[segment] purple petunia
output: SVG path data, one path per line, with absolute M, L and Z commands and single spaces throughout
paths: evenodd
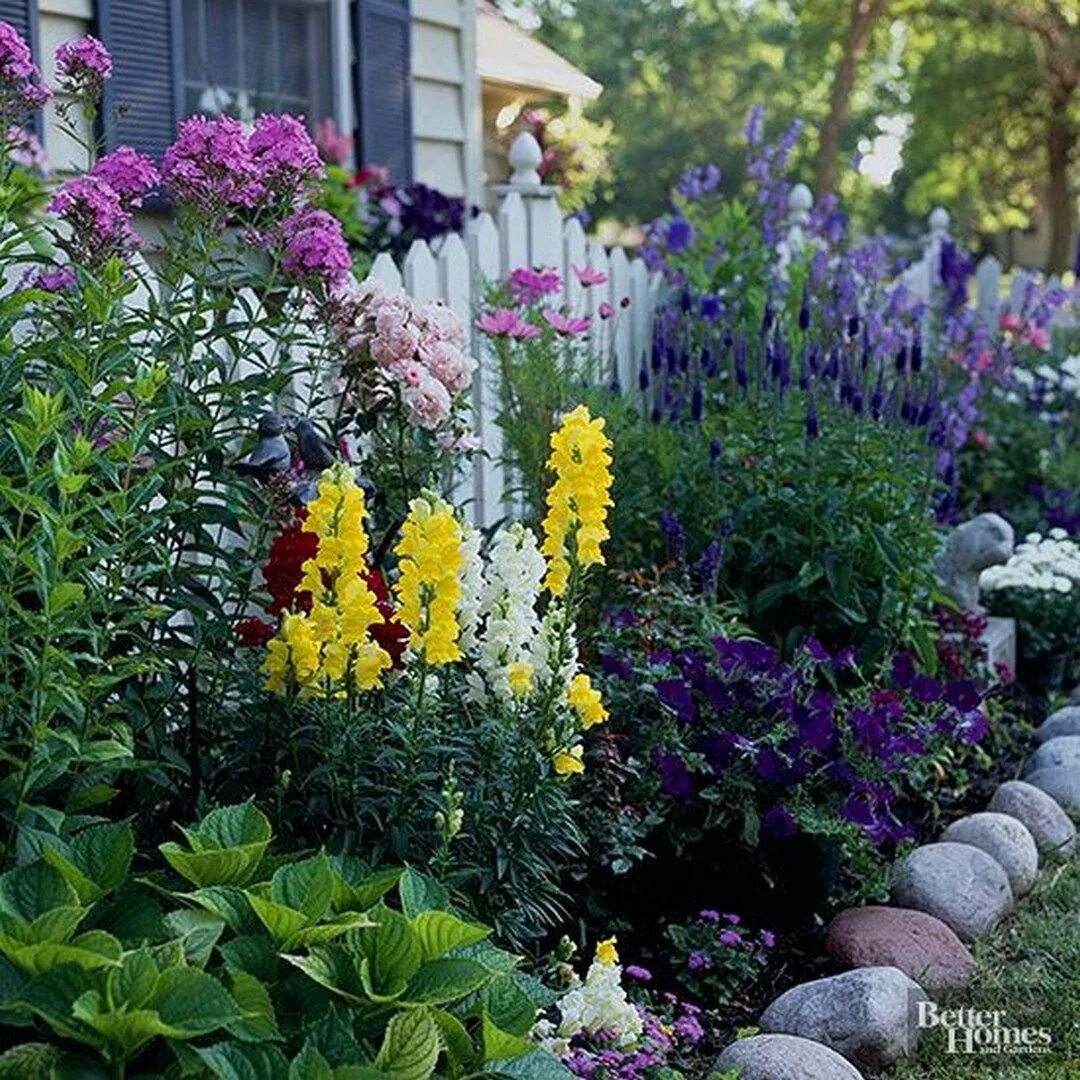
M 788 839 L 798 833 L 798 827 L 794 818 L 786 808 L 778 804 L 770 808 L 762 819 L 762 828 L 772 837 L 779 840 Z
M 666 232 L 666 243 L 671 252 L 676 254 L 683 253 L 691 247 L 696 237 L 695 229 L 685 218 L 677 217 L 668 224 Z

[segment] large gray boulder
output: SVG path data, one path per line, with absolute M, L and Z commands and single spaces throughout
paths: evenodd
M 1035 770 L 1025 777 L 1026 782 L 1040 789 L 1056 800 L 1063 809 L 1072 815 L 1080 815 L 1080 767 L 1075 768 L 1061 765 L 1043 767 Z
M 1062 808 L 1050 795 L 1031 784 L 1021 780 L 1013 780 L 1000 784 L 987 806 L 990 811 L 1010 815 L 1023 823 L 1032 835 L 1040 851 L 1044 854 L 1056 854 L 1066 857 L 1073 855 L 1076 844 L 1076 827 Z
M 942 835 L 942 841 L 969 844 L 984 851 L 999 863 L 1006 873 L 1014 897 L 1023 896 L 1033 887 L 1038 875 L 1038 851 L 1034 838 L 1023 823 L 1015 818 L 998 812 L 983 812 L 967 816 L 952 823 Z
M 839 1054 L 823 1044 L 799 1037 L 782 1034 L 764 1034 L 743 1039 L 728 1046 L 721 1054 L 716 1064 L 717 1071 L 734 1070 L 742 1080 L 862 1080 L 862 1074 Z
M 1043 723 L 1035 730 L 1034 734 L 1037 741 L 1042 743 L 1054 738 L 1065 736 L 1080 736 L 1080 705 L 1070 705 L 1057 710 L 1045 719 Z
M 800 1036 L 829 1046 L 860 1068 L 873 1071 L 884 1069 L 914 1050 L 918 1040 L 918 1028 L 910 1019 L 917 1002 L 930 1000 L 920 986 L 895 966 L 861 968 L 796 986 L 778 997 L 765 1011 L 760 1020 L 760 1028 L 766 1032 Z
M 939 842 L 915 849 L 895 865 L 891 895 L 894 904 L 923 911 L 942 920 L 964 941 L 972 941 L 990 932 L 1012 907 L 1013 898 L 1007 875 L 1000 865 L 980 848 L 961 843 Z
M 931 992 L 963 986 L 977 967 L 969 950 L 949 927 L 939 919 L 924 912 L 911 909 L 872 905 L 846 909 L 834 918 L 828 930 L 825 947 L 829 956 L 841 965 L 857 968 L 887 966 L 897 968 Z
M 1030 759 L 1029 770 L 1033 771 L 1044 767 L 1065 766 L 1080 769 L 1080 735 L 1069 735 L 1067 736 L 1057 736 L 1043 741 L 1037 748 Z

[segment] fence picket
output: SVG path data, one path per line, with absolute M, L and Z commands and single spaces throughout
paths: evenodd
M 369 280 L 373 280 L 391 291 L 403 289 L 403 278 L 392 257 L 388 252 L 381 252 L 374 260 L 369 276 Z
M 977 311 L 987 327 L 992 329 L 997 325 L 1003 265 L 994 255 L 989 254 L 980 261 L 976 269 L 975 278 L 977 293 Z
M 587 240 L 581 222 L 576 218 L 570 218 L 563 227 L 563 263 L 565 276 L 564 285 L 564 296 L 569 312 L 577 317 L 585 312 L 585 290 L 575 274 L 574 267 L 582 267 L 586 266 Z
M 611 301 L 615 309 L 615 314 L 611 320 L 613 337 L 613 363 L 614 375 L 621 387 L 625 388 L 629 386 L 636 374 L 632 367 L 631 334 L 630 320 L 626 317 L 626 309 L 622 308 L 622 301 L 630 294 L 630 265 L 624 248 L 617 247 L 612 250 L 610 257 Z
M 519 193 L 511 192 L 503 201 L 498 210 L 498 231 L 500 239 L 500 255 L 502 276 L 506 276 L 515 269 L 527 266 L 529 258 L 528 229 L 524 204 Z
M 439 284 L 439 273 L 437 263 L 429 245 L 424 240 L 416 240 L 411 246 L 405 258 L 403 266 L 403 275 L 405 288 L 413 298 L 423 302 L 440 299 Z
M 591 321 L 590 330 L 590 342 L 594 353 L 602 358 L 607 356 L 610 331 L 610 319 L 605 319 L 601 314 L 601 309 L 612 304 L 612 288 L 608 255 L 602 244 L 596 241 L 590 241 L 587 250 L 587 261 L 590 268 L 605 276 L 606 280 L 601 284 L 590 287 L 587 297 L 588 313 Z M 610 372 L 603 372 L 607 377 Z
M 533 268 L 553 268 L 562 275 L 564 273 L 562 239 L 562 223 L 557 200 L 550 198 L 530 199 L 526 204 L 529 229 L 529 263 Z

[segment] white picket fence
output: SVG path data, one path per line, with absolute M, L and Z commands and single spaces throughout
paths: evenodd
M 524 134 L 514 142 L 508 158 L 514 170 L 510 183 L 497 190 L 498 206 L 494 214 L 483 212 L 469 222 L 464 238 L 451 233 L 433 246 L 422 240 L 414 243 L 399 268 L 386 252 L 377 257 L 370 276 L 388 289 L 402 288 L 420 301 L 440 300 L 448 304 L 468 329 L 468 342 L 480 365 L 473 386 L 473 429 L 484 449 L 474 460 L 471 507 L 474 522 L 487 527 L 505 515 L 504 497 L 509 485 L 501 462 L 501 433 L 495 421 L 499 400 L 498 369 L 487 337 L 475 327 L 486 289 L 521 267 L 555 269 L 564 283 L 561 297 L 552 297 L 553 307 L 561 304 L 573 315 L 591 317 L 590 344 L 597 355 L 608 360 L 612 377 L 623 387 L 636 384 L 637 374 L 651 347 L 654 314 L 662 296 L 663 282 L 659 272 L 649 272 L 641 257 L 629 258 L 622 247 L 608 249 L 588 239 L 578 219 L 563 220 L 555 188 L 541 184 L 536 170 L 541 150 L 532 135 Z M 604 284 L 582 286 L 573 268 L 588 267 L 606 277 Z M 607 304 L 615 310 L 611 318 L 601 318 L 600 311 Z

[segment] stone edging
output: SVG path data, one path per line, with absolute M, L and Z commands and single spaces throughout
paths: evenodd
M 826 947 L 831 957 L 851 970 L 792 987 L 769 1005 L 759 1021 L 763 1033 L 730 1044 L 718 1058 L 717 1070 L 737 1070 L 742 1080 L 862 1080 L 860 1069 L 879 1071 L 915 1050 L 918 1034 L 910 1022 L 912 1005 L 939 990 L 963 985 L 976 967 L 966 943 L 989 934 L 1037 880 L 1040 856 L 1073 857 L 1078 833 L 1068 814 L 1080 815 L 1080 705 L 1070 705 L 1047 717 L 1034 734 L 1038 748 L 1029 760 L 1025 780 L 1006 781 L 996 790 L 985 812 L 971 814 L 949 825 L 939 841 L 916 848 L 894 865 L 891 898 L 896 907 L 870 906 L 842 911 L 830 925 Z

